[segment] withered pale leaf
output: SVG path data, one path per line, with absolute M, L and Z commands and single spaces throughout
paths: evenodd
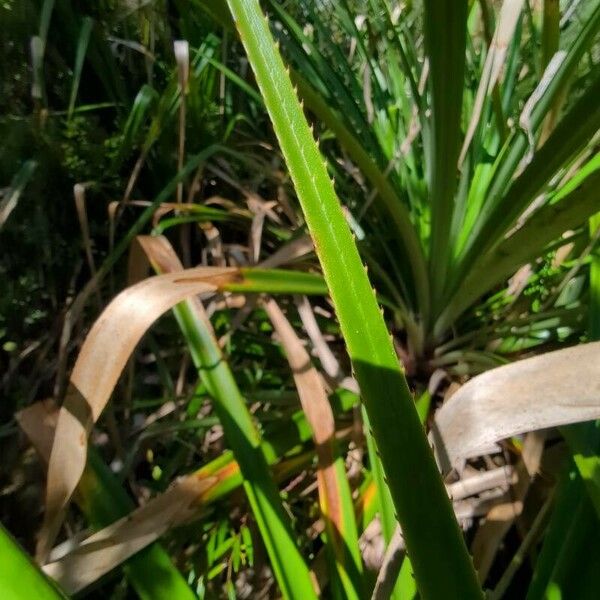
M 493 369 L 475 377 L 459 389 L 437 412 L 431 434 L 437 458 L 443 472 L 448 472 L 452 467 L 460 469 L 465 459 L 482 454 L 494 443 L 515 435 L 561 425 L 600 418 L 600 342 L 594 342 L 547 353 Z
M 276 302 L 272 298 L 264 302 L 264 308 L 278 335 L 291 369 L 303 410 L 312 430 L 319 464 L 317 475 L 319 490 L 319 497 L 323 514 L 335 524 L 338 531 L 344 531 L 341 501 L 336 472 L 334 467 L 335 453 L 335 424 L 332 410 L 321 377 L 312 364 L 309 355 L 293 328 Z
M 55 433 L 56 425 L 58 420 L 59 408 L 53 400 L 49 399 L 43 401 L 37 402 L 16 413 L 15 417 L 19 426 L 32 444 L 41 460 L 47 465 L 49 460 Z
M 315 249 L 310 235 L 304 235 L 285 244 L 270 256 L 261 262 L 258 266 L 262 268 L 272 268 L 287 264 L 307 255 Z
M 197 516 L 201 505 L 202 494 L 218 481 L 217 477 L 200 478 L 192 475 L 176 481 L 167 491 L 125 517 L 89 537 L 73 551 L 55 562 L 46 564 L 43 568 L 46 574 L 53 578 L 68 594 L 74 594 L 92 583 L 164 534 L 169 529 L 185 523 Z
M 121 292 L 107 307 L 92 327 L 82 347 L 72 373 L 66 399 L 60 410 L 54 442 L 49 462 L 45 517 L 38 542 L 37 555 L 39 561 L 43 563 L 58 532 L 65 509 L 81 477 L 86 461 L 88 435 L 107 403 L 121 372 L 139 340 L 158 317 L 184 299 L 203 293 L 214 293 L 222 283 L 234 281 L 240 274 L 236 269 L 204 267 L 151 277 Z
M 470 144 L 474 135 L 481 116 L 485 100 L 499 80 L 505 61 L 508 48 L 524 4 L 524 0 L 504 0 L 494 35 L 489 48 L 473 107 L 471 117 L 459 159 L 459 167 L 463 163 Z

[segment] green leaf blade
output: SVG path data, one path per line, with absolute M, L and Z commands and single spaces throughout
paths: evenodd
M 322 158 L 315 143 L 281 58 L 276 50 L 268 27 L 257 1 L 229 0 L 229 4 L 296 188 L 329 288 L 367 410 L 414 567 L 420 591 L 424 598 L 481 598 L 481 593 L 473 567 L 434 460 L 376 300 Z M 423 502 L 425 496 L 429 500 L 427 508 Z

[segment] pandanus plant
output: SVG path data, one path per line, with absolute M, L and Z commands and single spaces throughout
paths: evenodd
M 554 2 L 543 2 L 543 18 L 539 24 L 525 1 L 506 1 L 497 15 L 488 2 L 423 2 L 423 13 L 384 1 L 373 1 L 367 13 L 345 1 L 336 4 L 309 2 L 294 17 L 277 2 L 271 3 L 276 35 L 292 66 L 290 75 L 310 115 L 322 129 L 326 152 L 343 151 L 342 157 L 329 164 L 344 192 L 344 201 L 352 216 L 359 247 L 378 291 L 386 297 L 414 355 L 446 355 L 444 342 L 470 333 L 470 348 L 483 348 L 472 328 L 489 325 L 481 337 L 487 342 L 507 325 L 504 310 L 491 322 L 485 323 L 483 299 L 488 299 L 519 269 L 554 250 L 566 231 L 573 242 L 582 232 L 581 226 L 596 209 L 594 190 L 598 184 L 597 131 L 599 126 L 598 77 L 581 63 L 594 46 L 600 19 L 600 10 L 594 1 L 561 19 Z M 353 193 L 348 178 L 359 182 L 361 194 Z M 461 348 L 460 340 L 450 346 Z
M 278 459 L 254 423 L 201 306 L 192 296 L 217 292 L 330 294 L 364 407 L 364 424 L 386 538 L 391 539 L 397 519 L 408 551 L 396 592 L 407 595 L 418 593 L 424 598 L 480 598 L 482 591 L 444 485 L 385 319 L 389 315 L 412 369 L 421 376 L 436 366 L 466 365 L 469 373 L 490 366 L 488 340 L 504 340 L 504 350 L 517 350 L 516 327 L 531 328 L 534 345 L 550 330 L 558 337 L 581 311 L 576 302 L 565 305 L 562 287 L 536 313 L 503 288 L 506 279 L 531 261 L 526 277 L 534 281 L 551 251 L 571 243 L 575 249 L 587 235 L 587 220 L 596 212 L 600 167 L 594 137 L 600 125 L 600 82 L 594 69 L 579 69 L 581 59 L 592 47 L 600 22 L 600 4 L 589 3 L 562 25 L 554 2 L 543 2 L 540 54 L 529 50 L 538 32 L 528 2 L 505 0 L 496 23 L 487 2 L 423 2 L 423 13 L 373 0 L 367 17 L 352 12 L 349 2 L 306 4 L 294 16 L 272 1 L 272 32 L 257 0 L 227 0 L 293 183 L 325 280 L 299 272 L 239 268 L 183 269 L 164 238 L 139 240 L 158 276 L 141 282 L 116 298 L 89 334 L 72 375 L 67 398 L 57 418 L 55 440 L 49 456 L 46 516 L 38 554 L 45 560 L 72 494 L 86 507 L 86 478 L 96 472 L 85 443 L 137 341 L 155 318 L 172 306 L 202 381 L 210 393 L 233 455 L 178 481 L 164 495 L 88 539 L 77 550 L 43 568 L 72 592 L 88 584 L 81 561 L 99 545 L 120 542 L 122 560 L 156 539 L 169 527 L 189 519 L 232 484 L 232 473 L 242 481 L 283 595 L 292 598 L 316 597 L 308 568 L 300 552 L 268 466 Z M 274 301 L 265 300 L 265 308 L 287 355 L 316 450 L 320 504 L 341 595 L 362 598 L 364 591 L 350 491 L 334 438 L 333 418 L 322 385 L 295 333 Z M 570 354 L 554 353 L 505 367 L 467 384 L 437 416 L 436 425 L 451 464 L 462 457 L 460 438 L 450 434 L 470 398 L 497 409 L 498 398 L 490 393 L 499 382 L 532 405 L 564 383 L 573 386 L 598 363 L 598 345 L 591 344 Z M 592 426 L 565 430 L 576 465 L 562 485 L 553 526 L 529 594 L 538 598 L 565 564 L 557 549 L 560 531 L 582 540 L 586 516 L 598 511 L 597 429 Z M 580 386 L 565 411 L 529 423 L 529 427 L 558 425 L 598 417 L 598 392 L 581 393 Z M 181 181 L 212 154 L 212 148 L 192 159 L 150 209 L 165 201 Z M 584 483 L 589 494 L 575 524 L 564 519 Z M 592 311 L 598 310 L 597 259 L 593 258 L 589 302 Z M 300 101 L 324 133 L 321 151 Z M 577 263 L 577 270 L 594 249 L 595 228 Z M 569 378 L 556 367 L 572 357 L 578 362 Z M 501 431 L 505 437 L 526 431 L 509 420 Z M 526 380 L 536 373 L 541 387 L 526 395 Z M 471 32 L 482 23 L 486 42 L 480 48 Z M 276 35 L 291 65 L 286 66 L 272 35 Z M 103 357 L 104 375 L 98 383 L 97 357 Z M 162 560 L 162 550 L 156 545 L 148 560 Z M 343 207 L 335 187 L 349 192 Z M 106 353 L 119 332 L 118 352 Z M 100 575 L 116 563 L 107 560 L 97 571 Z M 381 312 L 373 282 L 388 313 Z M 206 3 L 218 15 L 222 3 Z M 49 598 L 55 590 L 41 579 Z M 307 16 L 313 30 L 299 23 Z
M 560 235 L 582 227 L 585 237 L 587 219 L 596 211 L 600 164 L 594 137 L 600 125 L 600 78 L 579 72 L 580 59 L 592 47 L 600 22 L 600 5 L 586 6 L 582 19 L 565 25 L 570 45 L 559 47 L 560 14 L 552 2 L 544 2 L 541 56 L 527 56 L 535 29 L 524 35 L 525 2 L 504 2 L 495 27 L 487 2 L 424 2 L 424 15 L 407 14 L 385 2 L 373 2 L 366 19 L 351 11 L 348 2 L 301 6 L 310 24 L 309 32 L 277 3 L 271 3 L 277 35 L 291 58 L 294 70 L 285 69 L 256 2 L 230 2 L 230 6 L 294 184 L 336 311 L 366 409 L 366 423 L 378 450 L 422 597 L 477 597 L 479 593 L 467 553 L 450 511 L 410 395 L 350 229 L 355 229 L 360 248 L 380 290 L 391 299 L 392 310 L 406 337 L 410 354 L 418 361 L 438 347 L 437 364 L 450 364 L 457 359 L 445 350 L 491 339 L 519 312 L 509 310 L 504 321 L 488 323 L 483 333 L 467 329 L 483 325 L 479 319 L 458 319 L 470 310 L 472 315 L 484 313 L 491 294 L 523 266 L 566 242 Z M 360 171 L 354 175 L 371 194 L 348 205 L 351 217 L 343 214 L 334 187 L 298 101 L 299 97 Z M 487 49 L 478 52 L 467 33 L 475 27 L 478 8 L 487 34 Z M 576 77 L 584 92 L 570 95 L 570 85 Z M 526 316 L 530 323 L 548 317 L 543 313 Z M 423 27 L 424 44 L 415 40 Z M 353 61 L 343 51 L 361 57 Z

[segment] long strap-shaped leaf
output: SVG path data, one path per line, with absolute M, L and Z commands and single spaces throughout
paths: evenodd
M 445 473 L 452 467 L 460 467 L 464 459 L 483 454 L 494 443 L 518 434 L 561 425 L 600 418 L 600 384 L 597 376 L 600 371 L 600 341 L 562 349 L 522 360 L 490 370 L 472 379 L 453 395 L 436 414 L 433 436 L 439 460 Z
M 0 523 L 0 594 L 3 599 L 10 600 L 17 600 L 21 598 L 36 598 L 40 600 L 60 600 L 66 597 L 38 568 Z
M 479 598 L 481 594 L 471 562 L 443 485 L 373 292 L 331 181 L 257 0 L 228 0 L 229 4 L 288 166 L 331 294 L 380 452 L 421 594 L 425 598 Z
M 457 183 L 457 163 L 459 155 L 461 130 L 460 125 L 464 76 L 467 10 L 468 4 L 466 0 L 425 0 L 424 5 L 425 40 L 431 69 L 431 112 L 432 144 L 430 194 L 431 215 L 430 270 L 434 309 L 440 300 L 445 281 L 448 264 L 450 228 L 454 210 L 454 194 Z

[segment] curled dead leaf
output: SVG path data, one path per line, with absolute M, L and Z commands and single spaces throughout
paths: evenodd
M 437 412 L 431 434 L 438 463 L 445 474 L 452 468 L 461 469 L 465 459 L 482 454 L 492 445 L 501 440 L 520 434 L 556 426 L 600 418 L 600 341 L 559 350 L 519 361 L 493 369 L 475 377 L 459 389 Z
M 44 561 L 58 532 L 64 512 L 84 469 L 87 455 L 87 438 L 93 425 L 97 420 L 105 407 L 124 367 L 140 339 L 157 318 L 182 300 L 196 295 L 216 292 L 220 285 L 239 276 L 235 268 L 206 268 L 191 269 L 184 272 L 169 273 L 149 278 L 121 292 L 102 313 L 90 331 L 82 347 L 72 373 L 66 399 L 60 410 L 55 437 L 49 461 L 45 517 L 38 542 L 37 555 L 39 562 Z
M 170 529 L 188 522 L 199 514 L 203 494 L 218 482 L 217 476 L 201 479 L 194 476 L 188 476 L 177 480 L 167 491 L 125 517 L 85 539 L 77 548 L 58 560 L 47 564 L 43 568 L 44 572 L 54 579 L 66 591 L 71 594 L 78 592 L 157 539 Z

